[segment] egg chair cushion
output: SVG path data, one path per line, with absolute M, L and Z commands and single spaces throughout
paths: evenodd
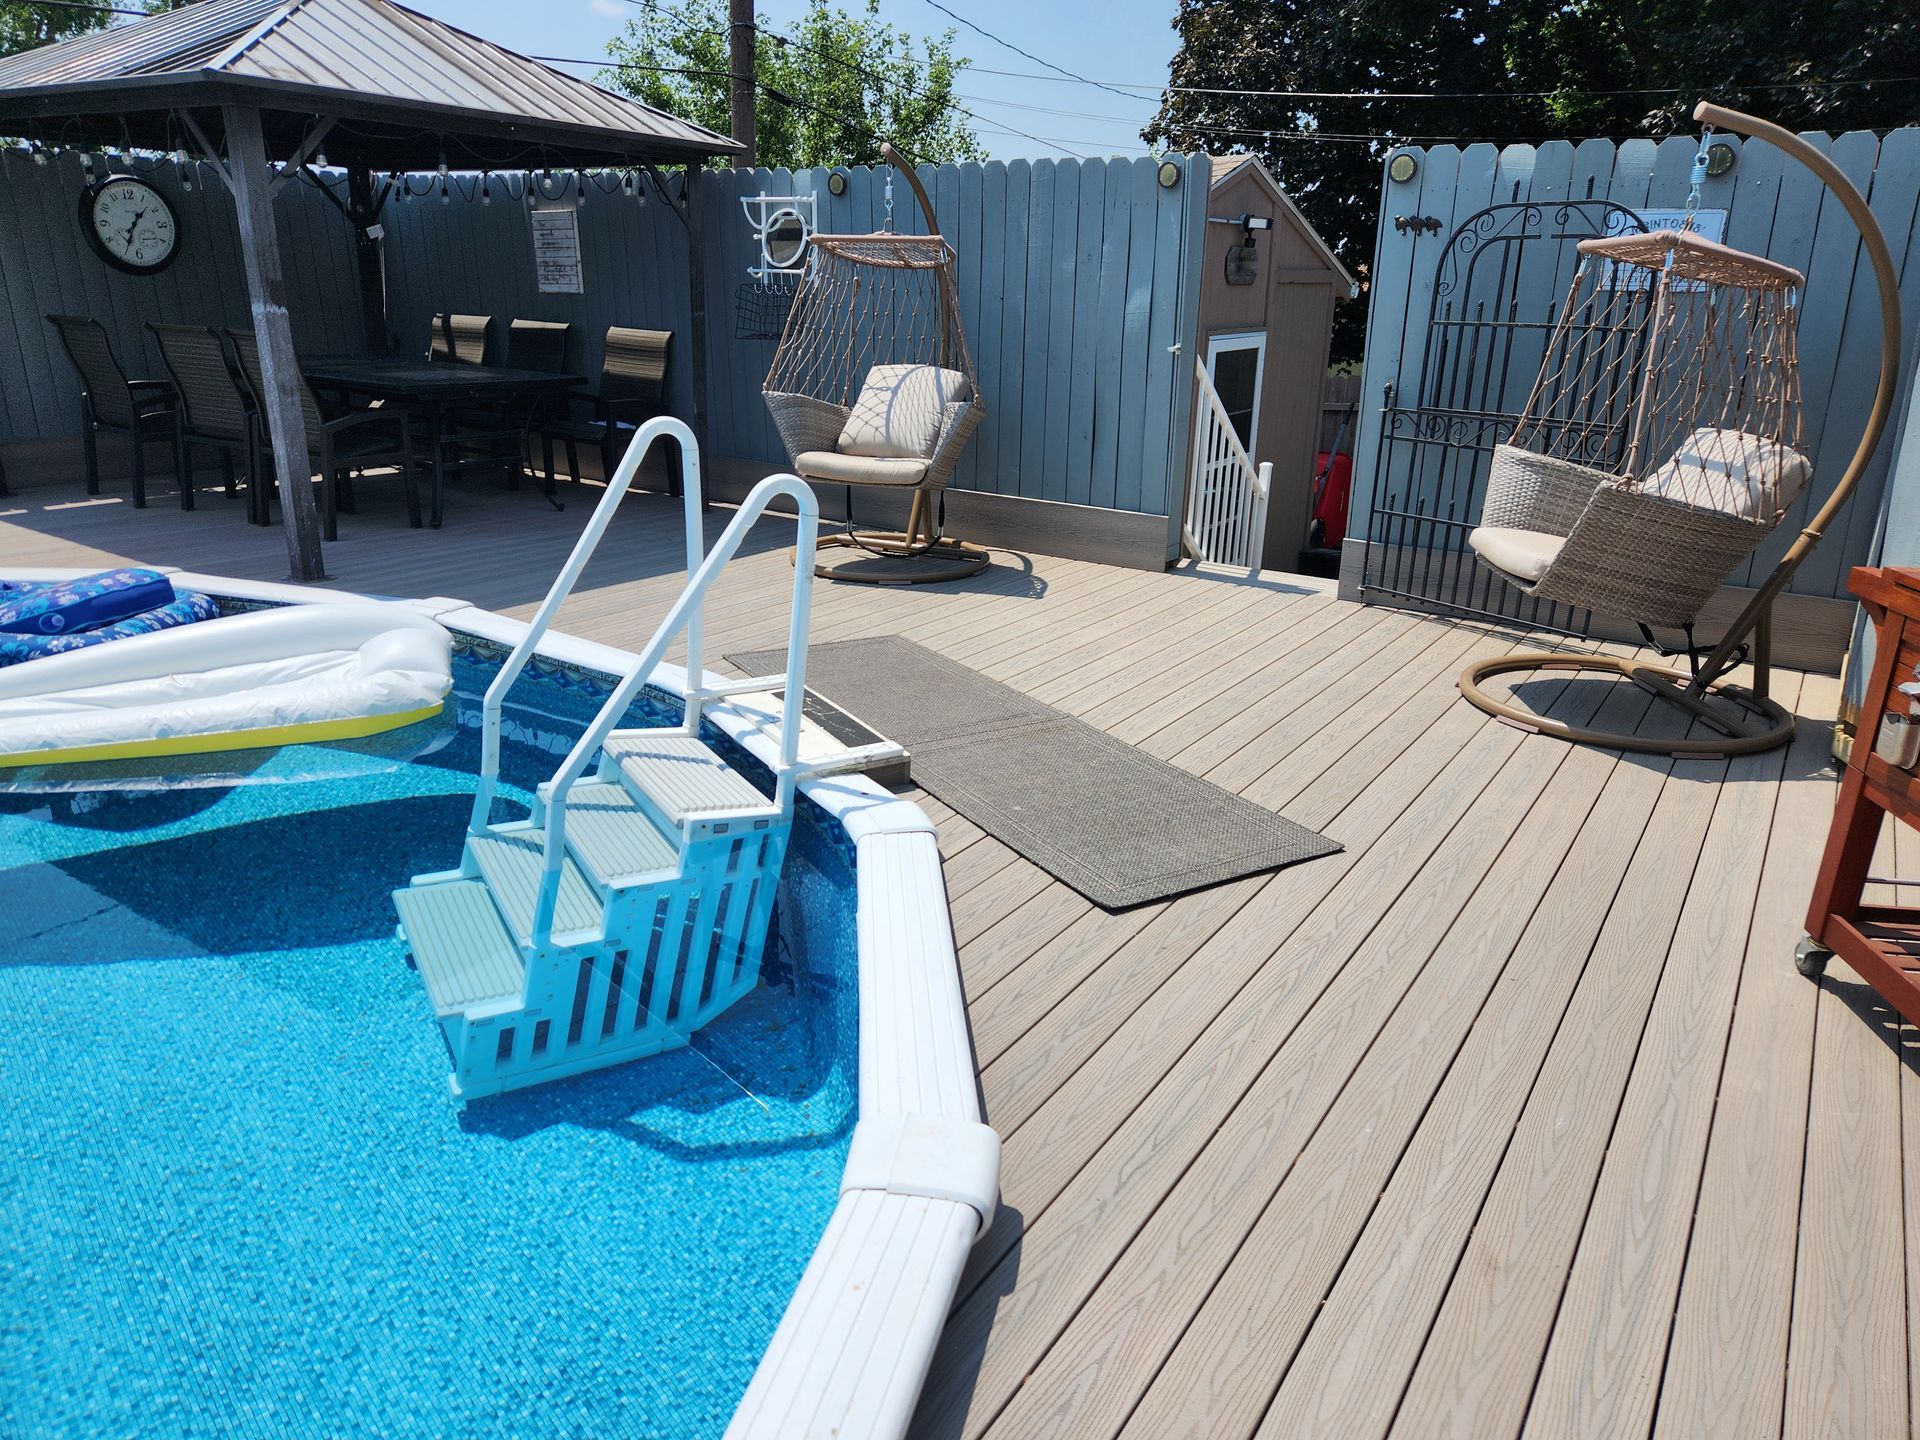
M 868 372 L 834 447 L 844 456 L 928 460 L 933 456 L 942 428 L 946 406 L 960 402 L 967 397 L 968 383 L 963 373 L 930 365 L 874 365 Z
M 1638 487 L 1642 493 L 1657 495 L 1701 508 L 1711 508 L 1752 520 L 1768 521 L 1793 502 L 1811 475 L 1811 464 L 1803 453 L 1778 441 L 1736 429 L 1696 428 L 1668 461 L 1649 474 Z
M 1486 563 L 1517 580 L 1527 583 L 1538 581 L 1558 555 L 1565 542 L 1564 537 L 1543 532 L 1508 528 L 1482 526 L 1474 529 L 1469 536 L 1469 544 Z
M 905 487 L 917 486 L 924 480 L 929 467 L 928 459 L 921 458 L 848 455 L 835 451 L 806 451 L 796 457 L 796 470 L 803 478 L 836 484 Z

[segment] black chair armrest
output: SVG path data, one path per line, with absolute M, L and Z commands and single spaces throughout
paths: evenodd
M 128 389 L 136 392 L 145 391 L 155 392 L 160 391 L 172 393 L 175 388 L 172 381 L 161 379 L 145 380 L 128 381 Z
M 395 407 L 376 409 L 365 409 L 353 411 L 345 415 L 322 421 L 328 433 L 339 433 L 377 422 L 386 423 L 399 422 L 403 430 L 409 426 L 405 412 Z

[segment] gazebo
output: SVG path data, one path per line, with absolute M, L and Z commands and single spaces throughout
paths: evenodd
M 349 198 L 342 206 L 356 230 L 370 341 L 385 343 L 376 239 L 390 172 L 450 168 L 463 171 L 617 167 L 641 172 L 691 230 L 693 431 L 705 435 L 705 313 L 694 196 L 702 163 L 744 149 L 725 137 L 614 93 L 386 0 L 203 0 L 182 8 L 0 60 L 0 134 L 74 147 L 191 151 L 209 163 L 233 195 L 267 398 L 267 415 L 294 579 L 324 577 L 282 263 L 272 217 L 273 195 L 324 150 L 349 176 Z M 660 165 L 686 166 L 687 183 L 676 195 L 660 178 Z

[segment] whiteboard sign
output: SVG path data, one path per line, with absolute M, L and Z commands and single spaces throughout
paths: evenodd
M 569 206 L 564 208 L 536 209 L 530 212 L 537 288 L 540 293 L 584 293 L 577 213 L 576 207 Z

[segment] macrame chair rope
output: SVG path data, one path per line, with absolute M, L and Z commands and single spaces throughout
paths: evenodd
M 849 525 L 843 540 L 875 555 L 912 556 L 955 545 L 941 537 L 944 492 L 967 442 L 986 414 L 960 315 L 954 251 L 940 235 L 879 234 L 814 236 L 808 263 L 763 388 L 772 420 L 797 470 L 806 475 L 800 458 L 810 452 L 834 452 L 867 377 L 875 366 L 924 365 L 959 374 L 964 380 L 964 396 L 942 405 L 933 445 L 916 480 L 913 519 L 903 536 L 864 537 L 852 524 L 849 488 Z M 969 569 L 985 563 L 968 557 Z
M 1684 626 L 1782 519 L 1807 479 L 1796 345 L 1799 271 L 1684 232 L 1663 231 L 1579 242 L 1580 263 L 1548 341 L 1535 384 L 1509 442 L 1496 448 L 1480 525 L 1562 539 L 1544 572 L 1515 582 L 1540 598 L 1655 625 Z

